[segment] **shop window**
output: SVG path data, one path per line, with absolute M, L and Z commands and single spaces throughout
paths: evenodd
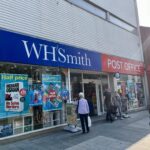
M 142 79 L 143 78 L 139 76 L 125 75 L 121 75 L 119 80 L 116 81 L 117 85 L 116 89 L 121 95 L 126 97 L 128 100 L 128 110 L 131 110 L 136 109 L 140 107 L 143 107 L 145 105 L 144 100 L 144 89 Z
M 108 87 L 108 75 L 105 75 L 101 74 L 101 75 L 102 89 L 104 93 L 105 89 L 108 89 L 109 85 Z
M 88 2 L 90 1 L 80 0 L 66 0 L 69 2 L 72 4 L 73 4 L 87 11 L 88 12 L 93 14 L 104 19 L 106 19 L 106 11 L 92 3 Z
M 71 91 L 72 101 L 76 101 L 78 98 L 79 91 L 80 92 L 82 92 L 82 75 L 77 73 L 71 73 L 70 77 L 71 79 Z
M 114 24 L 118 26 L 131 32 L 135 34 L 137 33 L 136 30 L 137 30 L 136 27 L 133 26 L 129 24 L 117 17 L 111 14 L 109 16 L 109 21 Z
M 25 117 L 24 118 L 24 132 L 27 132 L 32 131 L 33 123 L 32 119 L 33 121 L 32 116 L 27 116 Z
M 16 134 L 21 134 L 25 132 L 30 132 L 30 131 L 52 126 L 54 126 L 64 122 L 66 120 L 64 117 L 64 108 L 63 106 L 65 101 L 69 99 L 69 92 L 67 89 L 68 85 L 65 83 L 69 83 L 67 81 L 68 70 L 61 68 L 47 67 L 16 64 L 8 64 L 2 63 L 4 64 L 0 64 L 0 95 L 1 99 L 0 100 L 0 137 L 3 137 Z
M 102 8 L 95 3 L 92 2 L 87 0 L 65 0 L 76 6 L 96 16 L 104 19 L 107 21 L 108 21 L 114 24 L 115 25 L 116 25 L 134 34 L 137 34 L 137 28 L 134 26 L 119 18 L 113 14 Z
M 10 119 L 1 119 L 0 122 L 0 138 L 2 138 L 8 136 L 13 135 L 13 121 L 10 117 Z

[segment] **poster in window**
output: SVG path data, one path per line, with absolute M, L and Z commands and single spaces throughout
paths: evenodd
M 49 111 L 58 110 L 62 109 L 62 105 L 61 92 L 61 77 L 60 75 L 56 75 L 42 74 L 42 81 L 43 97 L 43 110 L 45 111 Z
M 29 105 L 32 106 L 37 106 L 42 105 L 42 101 L 44 90 L 43 92 L 42 85 L 40 84 L 32 84 L 34 85 L 30 85 L 29 88 L 29 93 L 28 91 L 29 97 Z
M 135 86 L 133 81 L 132 80 L 128 80 L 127 82 L 127 86 L 128 90 L 129 100 L 135 100 Z
M 1 100 L 0 107 L 0 118 L 5 118 L 11 116 L 17 116 L 23 114 L 25 114 L 29 112 L 29 108 L 27 92 L 28 86 L 28 75 L 22 74 L 0 74 L 1 89 L 0 96 Z

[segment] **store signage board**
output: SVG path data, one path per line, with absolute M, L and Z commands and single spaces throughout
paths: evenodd
M 9 62 L 18 63 L 29 64 L 47 66 L 61 67 L 68 68 L 72 68 L 84 70 L 99 71 L 101 71 L 101 62 L 100 58 L 101 58 L 99 53 L 90 51 L 83 49 L 70 46 L 63 44 L 58 43 L 45 40 L 40 40 L 42 39 L 27 36 L 2 30 L 0 30 L 0 61 L 3 62 Z
M 101 56 L 102 62 L 102 71 L 107 72 L 115 73 L 119 73 L 133 75 L 144 75 L 144 66 L 143 62 L 127 59 L 119 57 L 107 55 L 106 54 L 102 54 Z

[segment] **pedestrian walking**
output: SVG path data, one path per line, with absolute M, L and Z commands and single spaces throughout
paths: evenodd
M 90 130 L 88 126 L 88 116 L 90 112 L 89 111 L 89 106 L 87 101 L 84 97 L 84 95 L 81 91 L 79 94 L 79 101 L 78 102 L 77 111 L 79 115 L 81 123 L 82 129 L 82 133 L 85 133 L 86 130 L 87 134 Z

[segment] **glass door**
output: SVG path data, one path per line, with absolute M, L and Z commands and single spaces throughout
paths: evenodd
M 88 101 L 90 110 L 90 114 L 91 116 L 98 115 L 102 115 L 103 111 L 104 111 L 103 108 L 104 104 L 103 106 L 102 88 L 101 83 L 99 80 L 94 80 L 84 79 L 83 82 L 83 89 L 85 96 L 85 97 Z
M 92 116 L 97 115 L 97 108 L 96 93 L 96 87 L 95 83 L 84 83 L 84 91 L 85 97 L 88 101 L 90 111 L 90 115 Z
M 104 112 L 104 107 L 103 94 L 101 83 L 97 82 L 96 85 L 97 101 L 98 109 L 98 115 L 102 115 Z

